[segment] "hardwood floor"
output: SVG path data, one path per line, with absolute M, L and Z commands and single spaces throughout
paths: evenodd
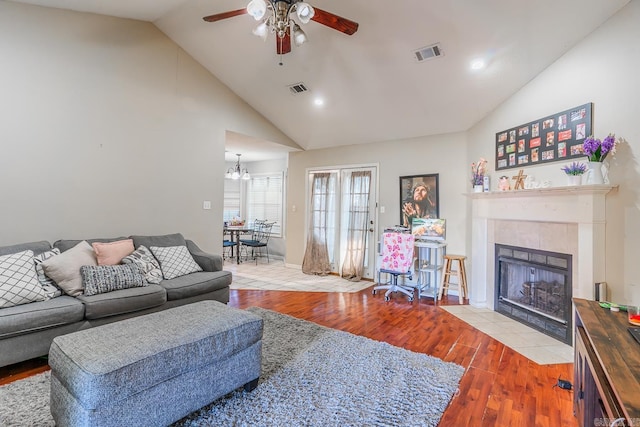
M 273 310 L 323 325 L 382 341 L 414 351 L 428 354 L 463 366 L 467 370 L 461 380 L 459 393 L 452 399 L 439 424 L 443 426 L 527 426 L 553 427 L 564 426 L 578 426 L 572 410 L 572 392 L 554 386 L 559 377 L 573 381 L 573 364 L 538 365 L 443 310 L 435 307 L 429 298 L 409 304 L 405 297 L 399 295 L 385 303 L 383 295 L 372 295 L 370 288 L 357 293 L 335 293 L 231 290 L 230 306 L 241 308 L 257 306 Z M 46 361 L 36 360 L 0 369 L 0 385 L 46 370 Z M 443 299 L 443 304 L 452 305 L 458 304 L 457 298 Z M 383 362 L 371 369 L 384 369 Z

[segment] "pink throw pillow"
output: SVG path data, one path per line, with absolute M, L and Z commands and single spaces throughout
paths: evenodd
M 96 254 L 98 265 L 116 265 L 120 263 L 123 258 L 135 251 L 132 238 L 108 243 L 102 243 L 96 242 L 91 244 Z

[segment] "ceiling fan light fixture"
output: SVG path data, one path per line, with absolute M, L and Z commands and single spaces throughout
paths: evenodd
M 293 39 L 296 46 L 300 46 L 309 40 L 308 39 L 306 35 L 306 34 L 298 25 L 294 25 L 293 32 Z
M 304 31 L 300 30 L 295 31 L 296 26 L 302 26 L 311 20 L 348 35 L 353 35 L 358 29 L 358 23 L 320 9 L 316 10 L 306 0 L 245 0 L 246 7 L 242 9 L 232 10 L 202 17 L 205 22 L 215 22 L 240 15 L 249 14 L 258 22 L 257 26 L 252 30 L 253 34 L 260 37 L 264 42 L 271 32 L 276 36 L 276 53 L 280 56 L 291 52 L 292 40 L 299 46 L 309 41 Z M 282 65 L 281 59 L 278 65 Z
M 249 15 L 250 15 L 257 21 L 261 20 L 264 16 L 266 12 L 267 8 L 267 4 L 266 4 L 265 0 L 251 0 L 247 6 L 247 11 Z
M 298 2 L 296 5 L 296 13 L 300 21 L 304 24 L 308 23 L 315 15 L 315 11 L 312 6 L 305 2 Z
M 252 33 L 257 36 L 261 38 L 265 42 L 268 34 L 268 26 L 266 22 L 262 22 L 257 26 L 253 29 Z

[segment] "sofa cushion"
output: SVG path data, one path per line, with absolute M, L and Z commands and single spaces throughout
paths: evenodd
M 125 289 L 102 294 L 92 295 L 93 296 L 80 295 L 76 298 L 84 303 L 85 307 L 85 318 L 91 320 L 122 314 L 133 312 L 162 305 L 167 301 L 167 295 L 165 289 L 158 285 L 148 285 L 148 286 Z
M 0 339 L 4 339 L 13 336 L 29 333 L 73 323 L 83 321 L 85 309 L 83 304 L 75 298 L 66 296 L 56 298 L 40 302 L 35 302 L 30 304 L 6 308 L 0 310 Z
M 128 237 L 120 236 L 122 237 L 110 238 L 99 238 L 80 240 L 59 240 L 54 242 L 53 246 L 59 248 L 62 253 L 74 247 L 81 242 L 84 241 L 88 242 L 91 245 L 97 242 L 106 243 L 124 240 Z
M 154 246 L 150 247 L 151 251 L 160 264 L 164 279 L 171 279 L 192 273 L 202 271 L 202 269 L 195 261 L 185 246 L 160 247 Z
M 154 236 L 131 236 L 132 240 L 133 238 L 135 249 L 142 245 L 146 246 L 147 248 L 151 248 L 153 246 L 158 247 L 181 246 L 186 246 L 186 241 L 182 234 L 178 233 L 173 234 Z
M 167 298 L 169 301 L 182 299 L 207 293 L 226 288 L 232 283 L 232 274 L 227 271 L 219 271 L 217 272 L 198 272 L 182 276 L 174 279 L 161 281 L 161 286 L 165 288 L 167 293 Z
M 26 250 L 32 250 L 35 256 L 46 251 L 51 250 L 51 246 L 49 242 L 45 241 L 39 241 L 37 242 L 32 242 L 0 247 L 0 256 L 5 255 L 17 253 Z
M 131 239 L 125 239 L 112 242 L 95 242 L 91 244 L 96 254 L 98 265 L 118 265 L 124 257 L 130 254 L 134 251 L 133 240 Z
M 34 254 L 32 250 L 27 250 L 12 254 L 0 256 L 0 308 L 4 308 L 39 301 L 43 301 L 47 299 L 45 292 L 38 280 L 33 261 Z
M 91 246 L 86 241 L 82 241 L 74 247 L 63 252 L 59 255 L 50 258 L 42 263 L 45 274 L 54 280 L 57 286 L 61 288 L 67 294 L 73 296 L 81 295 L 83 291 L 82 279 L 80 273 L 80 268 L 84 265 L 97 265 L 95 254 Z
M 149 249 L 143 245 L 140 245 L 133 253 L 123 258 L 121 263 L 126 264 L 135 263 L 138 267 L 144 276 L 146 281 L 153 284 L 159 284 L 163 279 L 163 277 L 160 265 Z
M 35 268 L 39 283 L 43 287 L 48 298 L 52 298 L 60 296 L 62 293 L 61 289 L 58 288 L 53 280 L 46 275 L 42 266 L 42 262 L 56 255 L 60 255 L 60 250 L 57 248 L 53 248 L 53 249 L 34 256 L 33 260 L 35 264 Z
M 116 290 L 145 286 L 145 282 L 142 274 L 136 264 L 129 264 L 125 265 L 109 265 L 87 266 L 82 266 L 80 270 L 84 289 L 84 294 L 88 296 L 115 291 Z

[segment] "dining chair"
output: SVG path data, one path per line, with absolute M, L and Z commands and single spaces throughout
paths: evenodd
M 275 222 L 270 223 L 268 222 L 259 222 L 254 226 L 254 230 L 251 239 L 240 239 L 241 248 L 244 249 L 246 258 L 249 258 L 249 247 L 251 250 L 251 257 L 257 262 L 258 257 L 266 257 L 269 263 L 269 257 L 268 244 L 272 228 Z
M 229 239 L 225 238 L 226 235 L 230 234 L 228 231 L 224 230 L 223 233 L 223 249 L 222 253 L 223 259 L 232 258 L 233 256 L 233 251 L 237 246 L 237 242 L 235 242 Z

